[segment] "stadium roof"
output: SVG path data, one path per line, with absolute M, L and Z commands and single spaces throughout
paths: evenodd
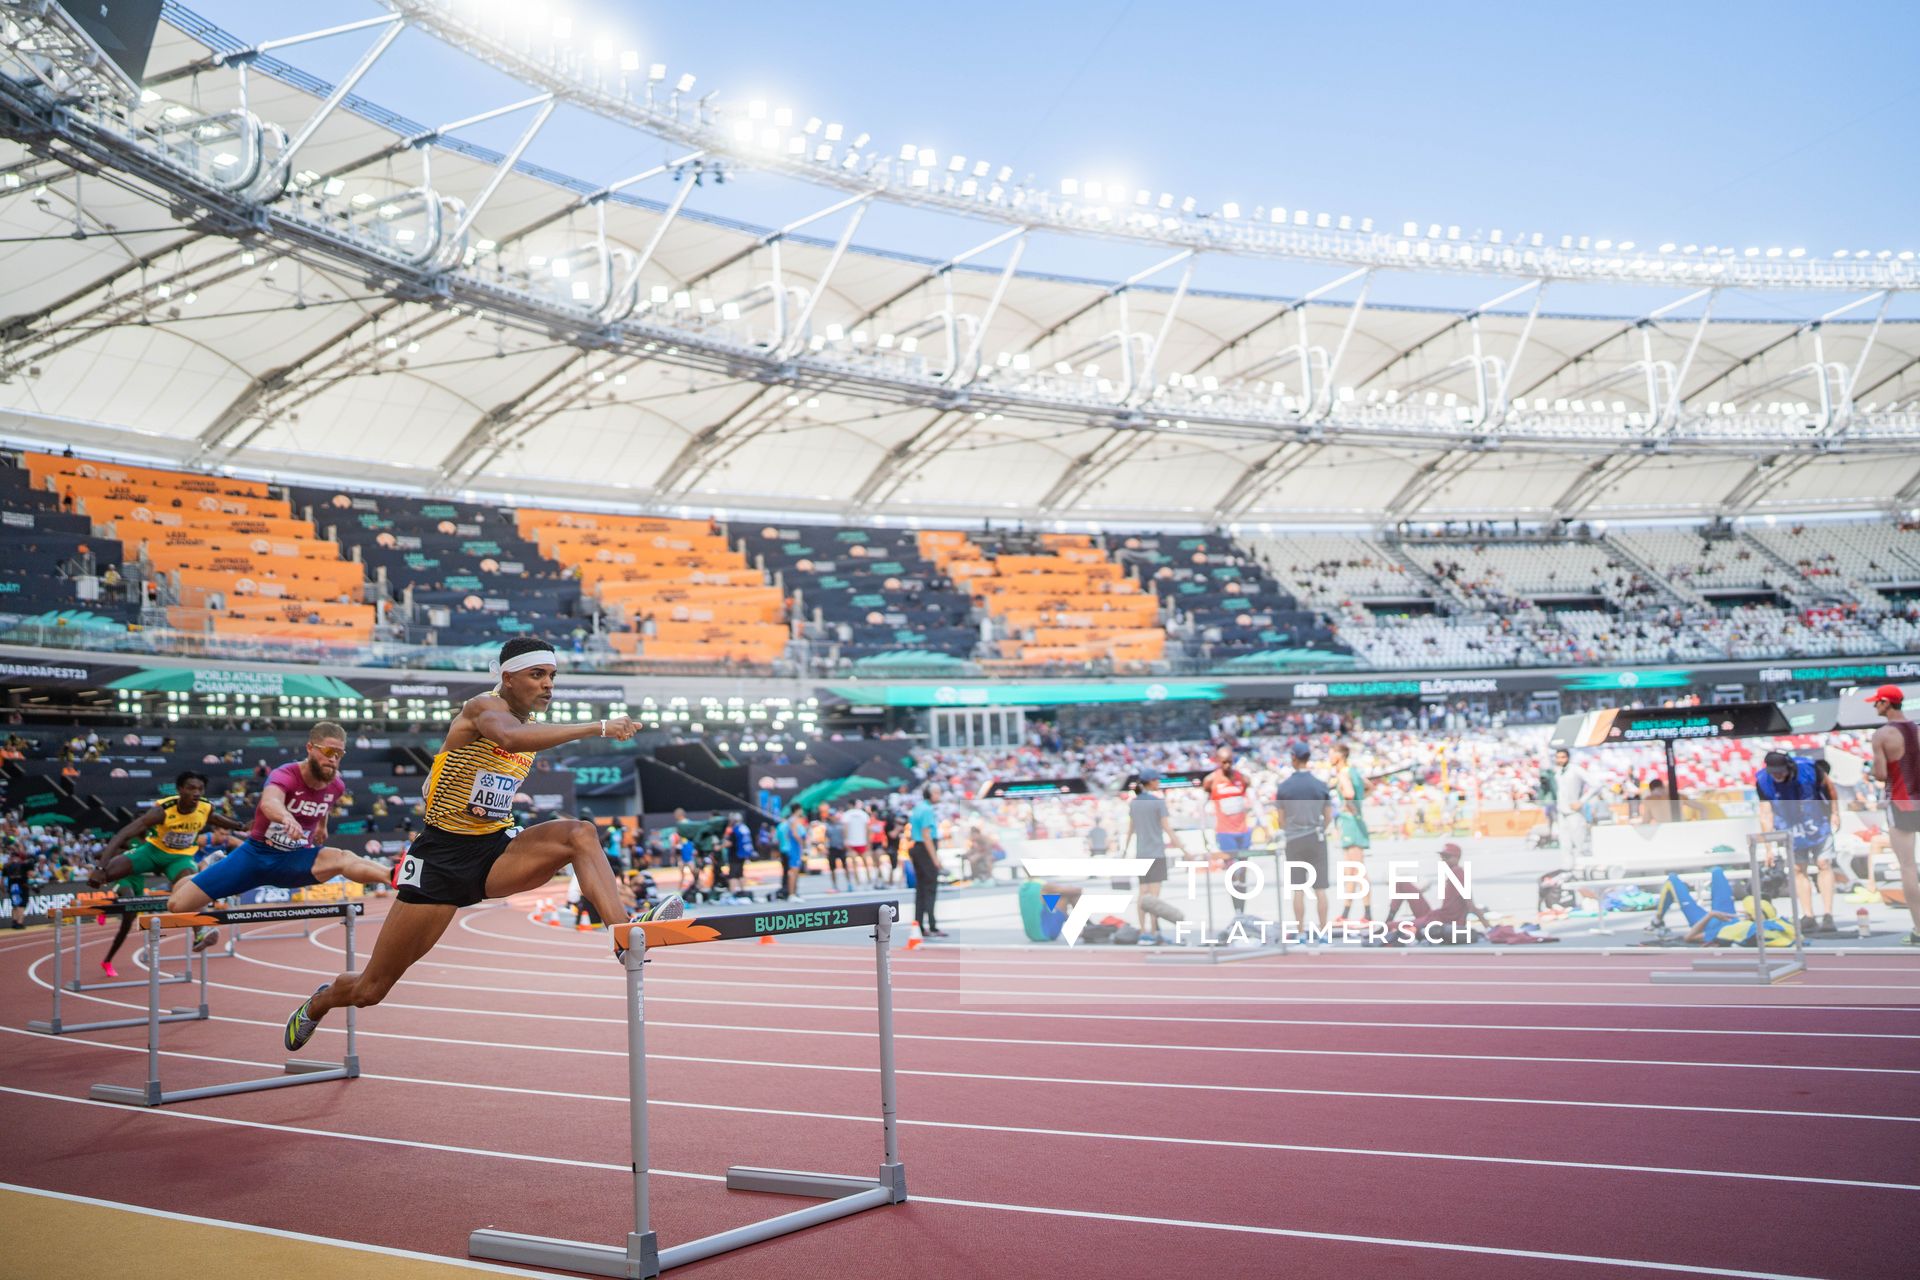
M 1253 297 L 1192 289 L 1193 249 L 1174 238 L 1160 267 L 1114 282 L 1021 274 L 1018 255 L 1033 226 L 988 218 L 976 255 L 946 262 L 861 247 L 858 218 L 877 193 L 832 188 L 804 226 L 757 228 L 699 214 L 696 180 L 723 159 L 696 146 L 622 190 L 517 163 L 351 96 L 326 113 L 329 86 L 169 6 L 143 101 L 57 114 L 44 84 L 0 85 L 21 121 L 0 144 L 0 430 L 201 465 L 518 497 L 728 510 L 1117 520 L 1335 522 L 1469 515 L 1609 517 L 1907 507 L 1920 501 L 1920 323 L 1889 312 L 1898 285 L 1885 282 L 1789 320 L 1727 319 L 1723 285 L 1649 287 L 1638 315 L 1563 315 L 1550 306 L 1560 275 L 1488 268 L 1483 305 L 1452 310 L 1383 305 L 1371 297 L 1382 266 L 1348 256 L 1303 298 Z M 556 107 L 545 95 L 517 104 L 529 122 Z M 274 184 L 275 156 L 312 124 Z

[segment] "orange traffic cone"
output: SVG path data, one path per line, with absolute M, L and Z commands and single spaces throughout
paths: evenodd
M 917 921 L 911 923 L 906 947 L 908 951 L 920 948 L 924 940 L 921 928 Z
M 758 940 L 758 944 L 763 946 L 772 945 L 776 942 L 776 938 L 771 935 L 761 935 Z

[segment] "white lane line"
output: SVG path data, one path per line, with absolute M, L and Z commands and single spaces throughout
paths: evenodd
M 674 969 L 698 969 L 755 975 L 762 973 L 793 973 L 870 979 L 874 973 L 873 965 L 855 965 L 851 967 L 830 967 L 813 963 L 788 963 L 762 960 L 756 954 L 739 954 L 736 960 L 726 962 L 693 960 L 679 956 L 674 957 Z M 1078 983 L 1128 983 L 1132 981 L 1155 981 L 1159 983 L 1246 983 L 1246 979 L 1234 979 L 1203 973 L 1197 969 L 1140 975 L 1136 973 L 1115 973 L 1111 975 L 1072 973 L 1041 965 L 1025 965 L 1020 972 L 1020 977 L 1036 977 L 1045 981 L 1074 981 Z M 480 946 L 462 946 L 458 943 L 441 941 L 434 945 L 434 955 L 443 952 L 462 952 L 471 956 L 491 956 L 497 960 L 571 960 L 565 956 L 516 956 L 515 952 L 501 952 Z M 576 969 L 527 969 L 496 964 L 489 966 L 498 973 L 514 973 L 531 977 L 608 977 L 615 980 L 618 975 L 595 975 L 583 966 Z M 962 981 L 973 961 L 961 960 L 962 972 L 930 971 L 924 977 Z M 921 970 L 928 962 L 923 954 L 907 955 L 895 949 L 895 961 Z M 1882 969 L 1863 969 L 1859 967 L 1847 967 L 1844 973 L 1882 973 Z M 308 940 L 323 950 L 338 950 L 338 946 L 330 948 L 318 940 L 319 931 L 315 931 L 315 937 Z M 1259 981 L 1266 986 L 1283 986 L 1283 981 Z M 1421 965 L 1422 973 L 1432 973 L 1435 965 Z M 793 956 L 800 948 L 789 948 L 786 956 Z M 1309 973 L 1321 973 L 1322 969 L 1311 969 L 1301 965 Z M 1668 956 L 1665 967 L 1672 967 L 1672 956 Z M 1372 965 L 1353 965 L 1362 969 L 1371 969 Z M 1603 965 L 1591 965 L 1596 969 L 1603 969 Z M 1522 970 L 1527 965 L 1512 965 Z M 1635 970 L 1644 978 L 1646 972 Z M 858 986 L 857 982 L 845 986 Z
M 480 1273 L 530 1278 L 534 1280 L 553 1280 L 553 1273 L 532 1271 L 455 1257 L 310 1234 L 223 1219 L 211 1218 L 9 1183 L 0 1182 L 0 1192 L 11 1192 L 47 1199 L 108 1209 L 159 1219 L 217 1228 L 440 1265 Z
M 1523 961 L 1515 948 L 1492 948 L 1476 954 L 1329 947 L 1315 950 L 1304 947 L 1288 963 L 1317 970 L 1407 967 L 1411 963 L 1424 970 L 1442 972 L 1487 969 L 1554 972 L 1576 969 L 1660 968 L 1672 964 L 1673 949 L 1616 947 L 1600 951 L 1581 947 L 1556 953 L 1533 951 Z M 1059 946 L 994 944 L 962 941 L 928 945 L 913 956 L 913 964 L 951 963 L 1022 968 L 1049 965 L 1079 968 L 1138 966 L 1140 955 L 1122 950 L 1095 948 L 1070 951 Z M 1894 947 L 1850 948 L 1842 946 L 1831 952 L 1815 947 L 1811 954 L 1851 972 L 1881 972 L 1920 977 L 1920 959 Z M 587 950 L 592 946 L 567 937 L 491 933 L 466 923 L 504 909 L 512 918 L 532 918 L 503 902 L 489 903 L 461 917 L 463 929 L 480 937 L 509 942 Z M 782 958 L 807 963 L 849 960 L 852 947 L 803 945 L 785 951 Z M 1005 952 L 1023 952 L 1021 957 L 1004 957 Z M 529 955 L 524 958 L 561 959 Z M 549 925 L 542 932 L 558 932 Z M 814 899 L 831 905 L 832 899 Z M 1264 965 L 1257 972 L 1272 971 Z
M 1821 1280 L 1815 1277 L 1599 1256 L 1406 1239 L 1317 1232 L 1239 1224 L 915 1195 L 909 1202 L 1004 1212 L 1018 1212 L 1087 1220 L 1176 1227 L 1392 1247 L 1582 1263 L 1751 1280 Z M 104 1107 L 145 1117 L 216 1124 L 497 1159 L 613 1171 L 626 1171 L 625 1165 L 452 1146 L 427 1142 L 351 1134 L 190 1112 L 141 1109 L 0 1085 L 0 1092 L 75 1105 Z M 649 1175 L 724 1183 L 724 1176 L 649 1168 Z
M 1270 1093 L 1301 1096 L 1400 1101 L 1562 1107 L 1632 1111 L 1691 1112 L 1711 1115 L 1904 1123 L 1920 1123 L 1920 1117 L 1746 1108 L 1459 1095 L 1275 1088 Z M 1274 1144 L 1115 1133 L 1088 1134 L 1076 1131 L 906 1118 L 897 1121 L 902 1126 L 1046 1135 L 1112 1138 L 1139 1142 L 1264 1148 Z M 625 1094 L 607 1094 L 404 1076 L 367 1072 L 360 1079 L 526 1096 L 626 1104 L 629 1100 Z M 879 1116 L 817 1112 L 677 1101 L 650 1096 L 649 1105 L 679 1109 L 879 1124 Z M 282 1064 L 162 1049 L 162 1057 L 270 1070 Z M 74 1038 L 67 1043 L 126 1053 L 145 1054 L 145 1047 Z M 38 1036 L 21 1028 L 0 1026 L 0 1031 L 19 1036 Z
M 1486 1061 L 1616 1066 L 1622 1065 L 1862 1074 L 1920 1075 L 1920 1069 L 1817 1066 L 1813 1065 L 1620 1059 L 1593 1059 L 1515 1055 L 1453 1055 L 1379 1051 L 1280 1050 L 1272 1051 L 1288 1056 L 1381 1058 L 1454 1061 Z M 1282 1094 L 1289 1091 L 1277 1087 L 1159 1081 L 1126 1081 L 899 1068 L 900 1075 L 1022 1083 L 1266 1094 Z M 358 1035 L 428 1043 L 595 1056 L 624 1056 L 624 1050 L 493 1041 L 375 1031 L 362 1027 Z M 877 1067 L 738 1059 L 652 1052 L 649 1060 L 836 1072 L 877 1073 Z M 450 1010 L 459 1013 L 475 1013 L 572 1021 L 616 1022 L 620 1020 L 540 1015 L 495 1014 L 491 1011 Z M 282 1029 L 282 1023 L 214 1015 L 211 1021 Z M 81 998 L 137 1011 L 145 1006 L 88 995 Z M 447 1012 L 436 1007 L 387 1003 L 385 1007 Z M 222 986 L 228 989 L 295 999 L 291 994 Z M 704 1024 L 665 1024 L 650 1021 L 650 1025 L 702 1029 Z M 28 974 L 37 985 L 48 986 L 37 973 L 38 961 Z M 323 1024 L 321 1033 L 344 1034 Z
M 1666 1027 L 1585 1026 L 1557 1024 L 1506 1024 L 1391 1021 L 1344 1019 L 1250 1019 L 1038 1012 L 1006 1012 L 960 1009 L 927 1009 L 895 1006 L 896 1014 L 1043 1018 L 1053 1020 L 1063 1017 L 1092 1018 L 1116 1021 L 1165 1021 L 1190 1023 L 1446 1030 L 1475 1030 L 1689 1035 L 1694 1036 L 1753 1036 L 1821 1039 L 1920 1040 L 1920 1033 L 1879 1033 Z M 624 991 L 601 992 L 438 982 L 413 976 L 412 970 L 403 981 L 409 986 L 472 992 L 477 995 L 509 994 L 623 1002 Z M 729 1000 L 727 1007 L 831 1010 L 872 1015 L 871 1005 L 836 1005 Z M 310 968 L 240 956 L 252 964 L 318 977 L 333 974 L 335 970 Z M 501 972 L 488 966 L 454 964 L 427 958 L 414 968 L 438 968 L 480 973 Z M 660 1003 L 682 1003 L 713 1007 L 711 1000 L 656 995 L 650 990 L 648 1000 Z M 598 978 L 624 985 L 623 975 L 587 974 L 579 977 Z
M 1220 996 L 1216 1000 L 1203 996 L 1133 992 L 1050 992 L 1029 986 L 1007 990 L 948 990 L 939 986 L 908 986 L 896 982 L 892 990 L 927 996 L 963 996 L 970 999 L 985 996 L 1006 996 L 1030 1003 L 1049 998 L 1060 1000 L 1127 1000 L 1134 1002 L 1161 1000 L 1191 1004 L 1231 1004 L 1259 1006 L 1285 1006 L 1289 1004 L 1399 1004 L 1545 1004 L 1552 1007 L 1568 1007 L 1564 999 L 1547 1002 L 1511 1002 L 1504 1000 L 1355 1000 L 1325 996 L 1304 999 L 1297 996 Z M 678 983 L 661 974 L 648 984 L 666 984 L 669 990 L 694 990 L 716 986 L 754 990 L 782 990 L 867 992 L 871 986 L 838 986 L 826 983 L 751 983 L 721 979 L 695 979 Z M 534 997 L 569 993 L 546 990 L 516 990 L 509 985 L 491 989 L 500 994 L 527 994 Z M 1612 1006 L 1608 1007 L 1689 1007 L 1653 1003 L 1649 1006 Z M 1698 1006 L 1703 1007 L 1811 1007 L 1815 1006 Z M 1861 1006 L 1835 1006 L 1853 1010 Z M 240 960 L 253 960 L 252 956 L 240 956 Z M 319 968 L 306 973 L 320 973 Z
M 1163 974 L 1135 975 L 1060 974 L 1054 973 L 1032 975 L 1039 981 L 1061 981 L 1157 983 L 1163 986 L 1212 989 L 1224 987 L 1251 986 L 1283 988 L 1331 986 L 1344 987 L 1440 987 L 1449 989 L 1491 987 L 1532 987 L 1550 991 L 1566 988 L 1641 989 L 1645 976 L 1638 981 L 1571 981 L 1563 979 L 1434 978 L 1404 975 L 1376 978 L 1354 978 L 1299 976 L 1246 977 L 1198 973 L 1188 974 L 1171 969 Z M 1920 983 L 1870 983 L 1858 984 L 1819 982 L 1795 988 L 1808 991 L 1882 991 L 1920 994 Z M 1018 994 L 999 990 L 978 991 L 967 984 L 966 974 L 927 974 L 931 978 L 951 978 L 957 985 L 951 988 L 901 987 L 896 989 L 948 991 L 953 994 Z M 1075 991 L 1074 998 L 1142 999 L 1159 997 L 1168 992 L 1087 993 Z M 1234 991 L 1221 993 L 1221 1000 L 1243 1001 L 1263 999 Z M 778 987 L 820 985 L 764 982 L 730 984 Z M 480 936 L 510 941 L 514 939 L 474 930 Z M 702 967 L 702 961 L 689 961 L 674 967 Z M 708 979 L 689 977 L 688 982 L 709 983 Z M 855 989 L 849 985 L 832 989 Z
M 1734 1003 L 1715 1003 L 1693 1000 L 1627 1001 L 1581 1000 L 1576 1007 L 1583 1009 L 1635 1009 L 1737 1011 L 1763 1010 L 1847 1014 L 1920 1014 L 1920 1005 L 1896 1004 L 1833 1004 L 1773 1003 L 1757 1000 Z M 1411 999 L 1329 995 L 1246 998 L 1228 995 L 1217 1002 L 1285 1006 L 1394 1006 L 1417 1005 L 1431 1007 L 1473 1008 L 1542 1008 L 1565 1009 L 1570 1003 L 1566 1000 L 1487 999 L 1450 999 L 1426 995 Z M 940 988 L 924 988 L 923 994 L 964 996 L 973 999 L 985 993 L 957 987 L 951 990 Z M 844 986 L 810 983 L 798 984 L 802 989 L 818 991 L 841 990 L 865 992 L 865 985 Z M 1105 999 L 1172 1000 L 1175 996 L 1158 994 L 1152 995 L 1105 995 Z M 587 973 L 580 969 L 579 976 L 623 981 L 619 974 Z M 1083 993 L 1041 993 L 1047 998 L 1066 1000 L 1082 997 Z M 500 955 L 496 950 L 453 946 L 455 950 L 487 955 Z M 761 988 L 779 985 L 759 982 L 727 985 Z M 1024 989 L 1016 994 L 1024 1001 L 1035 1000 L 1032 990 Z M 524 958 L 564 962 L 564 957 L 520 956 Z M 538 971 L 524 971 L 533 976 L 559 976 Z M 450 946 L 444 942 L 436 946 L 435 953 Z M 1815 990 L 1811 988 L 1795 988 L 1796 994 Z M 316 929 L 313 936 L 316 940 L 322 930 Z M 685 962 L 676 958 L 676 968 Z M 603 950 L 594 948 L 598 954 L 605 955 Z M 664 975 L 655 982 L 667 980 Z M 858 1004 L 844 1007 L 859 1008 Z M 1057 1016 L 1076 1016 L 1064 1013 Z
M 1401 1051 L 1174 1045 L 1095 1041 L 1050 1040 L 896 1033 L 896 1039 L 972 1044 L 1266 1054 L 1293 1057 L 1373 1058 L 1462 1061 L 1732 1068 L 1840 1072 L 1862 1074 L 1920 1075 L 1920 1068 L 1903 1068 L 1799 1064 L 1701 1062 L 1682 1060 L 1650 1060 L 1516 1054 L 1506 1055 Z M 445 1006 L 386 1000 L 381 1007 L 473 1017 L 506 1018 L 563 1023 L 626 1026 L 626 1018 Z M 649 1027 L 709 1031 L 864 1038 L 868 1033 L 810 1028 L 772 1028 L 750 1025 L 673 1022 L 649 1019 Z M 229 983 L 209 982 L 210 988 L 266 996 L 296 1004 L 303 996 L 299 993 L 270 990 Z M 36 983 L 46 985 L 37 975 L 38 961 L 30 971 Z M 102 1000 L 142 1010 L 145 1006 Z
M 1599 1102 L 1577 1098 L 1507 1098 L 1477 1094 L 1407 1094 L 1350 1088 L 1284 1088 L 1268 1085 L 1261 1093 L 1294 1098 L 1357 1098 L 1374 1102 L 1454 1102 L 1523 1107 L 1572 1107 L 1602 1111 L 1690 1111 L 1704 1115 L 1749 1115 L 1818 1121 L 1873 1121 L 1895 1125 L 1920 1125 L 1920 1117 L 1848 1111 L 1786 1111 L 1769 1107 L 1733 1107 L 1665 1102 Z M 625 1102 L 613 1094 L 572 1094 L 558 1090 L 525 1090 L 509 1084 L 472 1084 L 455 1080 L 436 1080 L 368 1074 L 360 1079 L 399 1080 L 408 1084 L 443 1084 L 449 1088 L 477 1088 L 510 1094 L 550 1094 L 555 1098 L 581 1098 Z M 281 1063 L 161 1049 L 161 1056 L 243 1067 L 263 1067 L 272 1071 Z M 727 1107 L 718 1103 L 668 1102 L 654 1098 L 655 1105 L 719 1111 L 748 1111 L 757 1115 L 777 1115 L 765 1107 Z M 137 1044 L 110 1044 L 104 1040 L 67 1040 L 67 1044 L 78 1044 L 133 1054 L 147 1054 Z M 0 1027 L 0 1031 L 37 1038 L 41 1034 L 16 1027 Z M 212 1021 L 265 1028 L 264 1024 L 218 1017 Z M 778 1111 L 778 1115 L 817 1115 L 808 1111 Z M 899 1121 L 904 1125 L 938 1125 L 933 1121 Z M 609 1050 L 581 1050 L 596 1055 L 617 1055 Z M 398 1036 L 410 1040 L 429 1040 L 431 1036 Z M 529 1046 L 496 1046 L 500 1048 L 533 1048 Z M 992 1131 L 1005 1126 L 984 1125 Z M 851 1117 L 864 1121 L 878 1117 Z

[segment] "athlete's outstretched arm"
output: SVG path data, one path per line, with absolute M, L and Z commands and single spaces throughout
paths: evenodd
M 209 816 L 209 825 L 217 829 L 234 832 L 247 830 L 250 824 L 239 821 L 228 817 L 215 811 Z
M 631 739 L 636 729 L 629 717 L 622 716 L 576 724 L 535 724 L 523 722 L 509 710 L 503 701 L 492 695 L 484 695 L 468 703 L 463 713 L 480 735 L 508 751 L 525 753 L 543 750 L 590 738 L 603 736 L 622 741 Z
M 256 808 L 258 812 L 266 816 L 270 825 L 295 827 L 299 825 L 293 818 L 286 807 L 286 794 L 283 787 L 277 784 L 270 783 L 264 787 Z
M 131 842 L 156 828 L 165 816 L 159 806 L 154 806 L 117 831 L 102 850 L 95 866 L 88 876 L 89 883 L 95 886 L 132 874 L 131 862 L 123 856 L 126 848 Z

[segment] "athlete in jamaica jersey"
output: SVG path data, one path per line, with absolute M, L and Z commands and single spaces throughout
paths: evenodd
M 365 969 L 341 975 L 302 1004 L 288 1020 L 284 1042 L 291 1051 L 303 1047 L 326 1012 L 344 1005 L 363 1007 L 379 1003 L 405 972 L 436 944 L 460 907 L 536 888 L 571 864 L 583 894 L 605 922 L 627 919 L 611 866 L 592 823 L 574 820 L 550 820 L 522 831 L 513 825 L 512 801 L 537 752 L 598 735 L 628 741 L 636 729 L 627 716 L 580 724 L 533 724 L 529 719 L 550 704 L 558 660 L 547 642 L 519 636 L 503 645 L 497 665 L 499 687 L 467 702 L 452 723 L 425 785 L 426 827 L 401 860 L 395 879 L 398 900 L 387 916 Z M 685 910 L 676 896 L 650 908 L 656 918 L 669 918 Z
M 185 771 L 175 779 L 175 795 L 165 797 L 113 835 L 87 879 L 95 888 L 117 880 L 122 898 L 144 894 L 147 875 L 165 875 L 170 887 L 197 870 L 194 851 L 207 828 L 230 831 L 242 830 L 242 824 L 217 813 L 204 795 L 209 780 L 199 772 Z M 118 977 L 112 961 L 129 934 L 136 918 L 130 914 L 121 916 L 118 932 L 100 966 L 109 977 Z

